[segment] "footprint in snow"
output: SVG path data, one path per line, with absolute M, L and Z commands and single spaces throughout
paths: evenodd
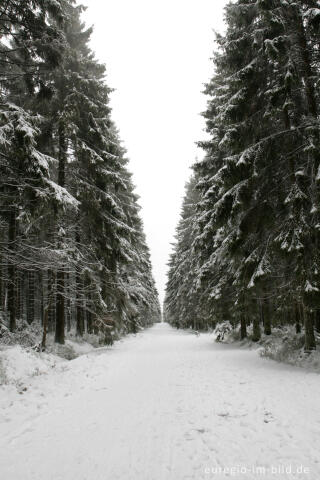
M 187 441 L 191 441 L 194 440 L 193 436 L 188 432 L 187 431 L 184 435 L 184 437 Z
M 218 413 L 216 414 L 220 417 L 228 418 L 230 416 L 229 412 L 220 412 L 222 413 Z
M 264 414 L 264 423 L 269 423 L 275 420 L 271 412 L 266 411 Z
M 222 413 L 217 413 L 217 416 L 224 418 L 229 419 L 233 418 L 236 419 L 240 418 L 245 417 L 249 414 L 245 413 L 238 413 L 230 414 L 230 412 L 220 412 Z
M 201 434 L 205 434 L 203 433 L 207 432 L 207 430 L 203 428 L 198 428 L 200 429 L 195 429 L 195 431 Z

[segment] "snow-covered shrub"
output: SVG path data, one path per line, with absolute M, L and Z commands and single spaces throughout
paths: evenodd
M 86 342 L 92 346 L 92 347 L 97 348 L 101 346 L 101 340 L 99 336 L 94 334 L 84 333 L 83 337 L 82 338 L 84 342 Z
M 5 384 L 12 384 L 19 388 L 25 383 L 28 378 L 40 375 L 46 374 L 54 367 L 59 359 L 51 355 L 36 352 L 32 349 L 23 348 L 18 345 L 11 347 L 4 347 L 0 352 L 0 385 Z
M 233 327 L 230 321 L 225 321 L 223 322 L 218 324 L 215 329 L 214 332 L 215 337 L 217 342 L 221 342 L 226 341 L 228 340 L 233 331 Z
M 54 343 L 54 339 L 50 338 L 48 347 L 46 351 L 49 353 L 52 353 L 66 360 L 72 360 L 82 355 L 85 355 L 91 352 L 96 348 L 100 347 L 99 341 L 99 337 L 96 335 L 90 334 L 92 335 L 87 334 L 84 339 L 76 336 L 66 339 L 64 346 L 59 344 Z
M 3 324 L 0 325 L 0 345 L 14 345 L 18 344 L 24 347 L 34 347 L 39 344 L 42 334 L 42 327 L 39 323 L 35 322 L 30 325 L 24 320 L 17 320 L 16 330 L 14 333 L 10 332 L 8 328 Z
M 55 343 L 48 347 L 47 350 L 49 352 L 59 356 L 60 357 L 67 360 L 72 360 L 78 357 L 78 355 L 75 350 L 71 342 L 66 342 L 64 345 Z
M 6 375 L 5 368 L 3 364 L 3 360 L 0 356 L 0 385 L 7 384 L 8 382 L 7 376 Z
M 2 322 L 0 325 L 0 343 L 7 344 L 7 342 L 11 335 L 9 330 Z
M 263 346 L 259 354 L 263 357 L 299 366 L 310 366 L 313 368 L 320 368 L 320 352 L 316 351 L 311 354 L 306 354 L 304 351 L 304 337 L 303 333 L 299 334 L 296 334 L 294 327 L 287 327 L 283 328 L 274 329 L 271 336 L 263 337 L 259 343 Z

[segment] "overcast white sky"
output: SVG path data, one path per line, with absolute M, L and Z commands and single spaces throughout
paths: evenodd
M 120 135 L 128 152 L 129 165 L 140 201 L 147 240 L 151 251 L 154 275 L 162 302 L 166 280 L 167 264 L 179 215 L 185 184 L 190 175 L 190 168 L 196 157 L 201 158 L 203 152 L 197 149 L 195 142 L 203 137 L 204 121 L 199 113 L 205 109 L 206 99 L 202 94 L 203 84 L 212 76 L 213 68 L 210 60 L 214 46 L 214 30 L 223 31 L 223 10 L 226 0 L 82 0 L 83 4 L 89 6 L 83 17 L 87 24 L 95 27 L 91 45 L 98 59 L 107 65 L 109 86 L 116 89 L 111 98 L 114 119 L 120 131 Z

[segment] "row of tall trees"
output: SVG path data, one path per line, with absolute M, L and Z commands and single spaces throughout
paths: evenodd
M 270 334 L 273 326 L 296 324 L 296 332 L 305 331 L 305 349 L 309 351 L 316 348 L 315 330 L 320 333 L 320 265 L 319 248 L 320 140 L 319 117 L 320 57 L 320 13 L 319 2 L 314 0 L 238 0 L 226 6 L 225 15 L 227 29 L 225 34 L 216 36 L 218 48 L 214 58 L 215 74 L 204 90 L 209 99 L 205 116 L 209 139 L 200 144 L 205 151 L 205 158 L 194 165 L 194 177 L 188 186 L 174 250 L 171 260 L 165 305 L 166 318 L 175 326 L 204 328 L 227 319 L 240 328 L 242 338 L 246 337 L 248 323 L 253 323 L 253 338 L 258 341 L 263 327 L 265 334 Z
M 80 336 L 85 332 L 105 334 L 105 341 L 111 342 L 113 333 L 135 332 L 140 326 L 148 325 L 159 319 L 160 312 L 157 293 L 152 276 L 149 253 L 145 239 L 136 196 L 127 166 L 126 154 L 122 146 L 108 106 L 110 91 L 105 82 L 105 67 L 96 60 L 89 46 L 91 31 L 81 23 L 82 7 L 74 4 L 73 0 L 32 0 L 28 2 L 5 0 L 0 4 L 0 308 L 1 322 L 14 332 L 21 323 L 41 322 L 43 326 L 43 347 L 47 331 L 55 332 L 55 342 L 64 343 L 65 331 L 74 328 Z

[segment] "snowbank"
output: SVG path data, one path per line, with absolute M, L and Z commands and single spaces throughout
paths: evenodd
M 40 375 L 48 374 L 62 359 L 52 354 L 40 353 L 17 345 L 10 347 L 5 347 L 0 350 L 0 385 L 15 385 L 18 389 L 25 385 L 30 378 Z
M 304 352 L 304 334 L 296 334 L 294 327 L 275 328 L 270 336 L 263 335 L 258 345 L 260 347 L 259 352 L 262 357 L 269 358 L 278 361 L 297 366 L 317 371 L 320 373 L 320 345 L 318 341 L 317 350 L 309 354 Z
M 216 326 L 214 333 L 214 337 L 217 342 L 226 343 L 233 343 L 245 348 L 256 349 L 258 354 L 262 357 L 271 359 L 280 362 L 308 369 L 320 373 L 320 338 L 317 339 L 317 350 L 309 354 L 304 352 L 304 333 L 296 334 L 294 326 L 286 326 L 277 328 L 273 328 L 271 336 L 262 334 L 259 342 L 252 342 L 252 326 L 247 327 L 248 338 L 241 341 L 240 336 L 239 329 L 234 329 L 232 325 L 228 320 Z
M 66 340 L 65 345 L 59 345 L 50 343 L 46 352 L 39 352 L 32 348 L 19 345 L 0 345 L 0 386 L 8 385 L 13 386 L 19 391 L 23 391 L 30 382 L 33 377 L 47 374 L 53 370 L 58 365 L 65 363 L 78 357 L 89 353 L 96 349 L 90 343 L 83 341 Z

